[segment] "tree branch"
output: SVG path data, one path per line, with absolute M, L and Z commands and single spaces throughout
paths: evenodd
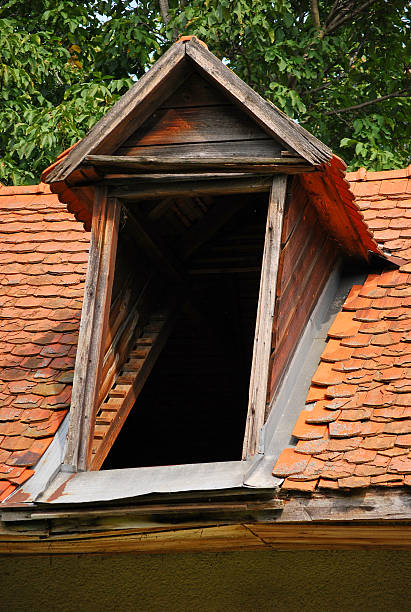
M 311 13 L 314 24 L 316 29 L 320 32 L 322 28 L 321 27 L 320 17 L 319 12 L 317 0 L 310 0 Z
M 351 20 L 353 17 L 362 12 L 377 0 L 368 0 L 358 8 L 352 11 L 348 11 L 351 7 L 347 5 L 347 14 L 343 15 L 337 15 L 331 23 L 327 27 L 325 33 L 330 34 L 347 21 Z M 351 3 L 354 5 L 356 3 Z
M 163 20 L 166 26 L 167 26 L 170 20 L 168 0 L 159 0 L 159 6 L 162 17 Z
M 379 97 L 375 99 L 364 102 L 363 103 L 344 108 L 335 110 L 329 111 L 324 112 L 323 115 L 331 115 L 343 113 L 361 109 L 368 106 L 373 104 L 378 103 L 387 99 L 397 97 L 404 97 L 408 96 L 407 90 L 402 90 L 383 96 Z
M 326 20 L 325 25 L 327 27 L 334 15 L 340 0 L 335 0 L 331 9 Z

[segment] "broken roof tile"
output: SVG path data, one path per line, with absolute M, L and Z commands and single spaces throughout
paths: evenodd
M 331 364 L 324 362 L 320 362 L 317 370 L 312 379 L 313 383 L 320 386 L 337 385 L 343 381 L 343 377 L 340 373 L 333 369 Z
M 340 478 L 339 477 L 338 482 L 339 487 L 352 489 L 357 488 L 366 488 L 370 485 L 371 479 L 369 476 L 352 476 L 348 477 Z
M 326 425 L 322 426 L 312 425 L 306 422 L 306 417 L 310 415 L 310 411 L 305 411 L 303 410 L 300 414 L 296 424 L 292 432 L 293 436 L 300 440 L 313 440 L 323 438 L 326 431 Z
M 293 448 L 285 448 L 282 452 L 275 465 L 273 471 L 273 475 L 279 477 L 287 477 L 298 473 L 302 473 L 306 468 L 310 460 L 300 453 L 297 453 Z
M 346 338 L 355 335 L 359 330 L 360 326 L 359 322 L 355 321 L 353 317 L 353 313 L 348 311 L 338 313 L 328 332 L 328 337 L 337 339 Z
M 362 433 L 362 427 L 361 423 L 354 422 L 336 421 L 329 424 L 329 433 L 331 438 L 343 438 L 356 437 Z
M 370 462 L 374 460 L 377 454 L 376 450 L 361 448 L 355 449 L 357 450 L 347 451 L 344 455 L 344 460 L 351 463 L 360 464 Z
M 290 478 L 286 478 L 282 485 L 282 490 L 287 491 L 309 492 L 313 492 L 315 490 L 318 480 L 317 478 L 313 480 L 299 480 L 297 481 Z
M 396 446 L 404 448 L 411 448 L 411 434 L 402 434 L 404 435 L 399 435 L 396 437 L 395 444 Z

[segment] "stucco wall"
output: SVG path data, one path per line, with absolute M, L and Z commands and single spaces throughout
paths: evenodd
M 410 554 L 402 551 L 360 552 L 341 551 L 271 552 L 265 552 L 149 555 L 74 556 L 23 558 L 7 557 L 0 558 L 0 610 L 9 612 L 20 611 L 124 611 L 200 612 L 229 611 L 249 612 L 262 611 L 358 611 L 398 612 L 411 610 L 409 587 L 411 572 Z

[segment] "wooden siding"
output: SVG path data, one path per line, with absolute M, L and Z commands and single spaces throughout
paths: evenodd
M 246 156 L 281 157 L 281 145 L 270 136 L 242 111 L 198 74 L 194 72 L 183 84 L 161 107 L 157 109 L 145 123 L 133 133 L 117 151 L 116 155 L 143 156 L 159 156 L 163 158 L 177 155 L 182 158 L 187 157 L 242 157 Z
M 270 367 L 270 378 L 268 387 L 267 406 L 270 403 L 281 380 L 287 365 L 292 356 L 309 317 L 336 261 L 339 247 L 323 228 L 309 196 L 294 179 L 289 193 L 285 213 L 281 240 L 282 248 L 280 257 L 272 341 L 272 351 Z

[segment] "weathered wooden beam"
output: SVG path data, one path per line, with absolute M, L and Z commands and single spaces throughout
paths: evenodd
M 31 555 L 72 554 L 132 552 L 147 553 L 216 552 L 260 550 L 411 550 L 411 525 L 402 523 L 329 524 L 304 522 L 295 524 L 257 523 L 250 521 L 225 524 L 210 517 L 208 524 L 204 519 L 200 522 L 190 520 L 178 525 L 158 519 L 150 521 L 145 517 L 136 516 L 133 520 L 127 517 L 109 522 L 102 516 L 100 529 L 96 525 L 100 519 L 89 519 L 82 525 L 77 522 L 77 530 L 73 530 L 73 519 L 68 519 L 59 526 L 53 520 L 53 532 L 47 527 L 45 521 L 37 521 L 43 528 L 40 533 L 13 531 L 8 525 L 0 529 L 0 554 L 13 555 Z M 175 515 L 169 514 L 174 519 Z
M 147 182 L 141 183 L 126 184 L 124 187 L 115 186 L 108 192 L 114 197 L 118 197 L 128 201 L 135 201 L 145 199 L 178 196 L 184 196 L 221 195 L 239 193 L 252 193 L 269 192 L 273 177 L 269 176 L 254 177 L 238 178 L 198 178 L 192 177 L 189 179 L 161 182 L 151 184 Z
M 56 165 L 47 177 L 47 182 L 53 182 L 66 179 L 78 166 L 87 154 L 92 152 L 101 153 L 111 152 L 125 140 L 130 130 L 135 129 L 145 121 L 152 113 L 154 108 L 158 107 L 191 73 L 186 63 L 184 44 L 175 44 L 159 59 L 151 69 L 140 78 L 137 82 L 90 131 L 70 153 L 66 158 Z
M 94 424 L 94 414 L 96 406 L 101 368 L 104 355 L 104 338 L 109 312 L 118 232 L 120 205 L 117 199 L 107 197 L 106 188 L 97 188 L 93 211 L 90 250 L 86 279 L 76 359 L 70 415 L 70 420 L 64 464 L 77 471 L 86 469 L 87 448 Z
M 115 168 L 127 170 L 147 172 L 151 171 L 156 172 L 163 171 L 176 173 L 181 172 L 206 172 L 214 169 L 220 172 L 239 172 L 250 171 L 256 173 L 264 173 L 283 172 L 285 167 L 293 172 L 298 169 L 305 172 L 313 169 L 312 165 L 307 163 L 304 159 L 291 156 L 287 158 L 241 157 L 190 158 L 173 157 L 133 156 L 97 155 L 87 155 L 83 161 L 83 165 L 106 169 L 111 173 Z
M 249 392 L 249 401 L 243 449 L 243 459 L 258 453 L 259 438 L 261 429 L 264 423 L 266 403 L 274 312 L 275 308 L 276 287 L 281 246 L 281 239 L 283 216 L 286 194 L 287 178 L 284 174 L 273 178 L 268 209 L 258 304 Z
M 291 148 L 309 162 L 317 165 L 330 160 L 332 154 L 329 148 L 282 112 L 272 104 L 261 97 L 257 93 L 211 53 L 204 48 L 194 36 L 186 45 L 186 54 L 192 61 L 205 78 L 214 83 L 248 114 L 252 116 L 263 128 L 269 134 L 280 140 L 287 149 Z

